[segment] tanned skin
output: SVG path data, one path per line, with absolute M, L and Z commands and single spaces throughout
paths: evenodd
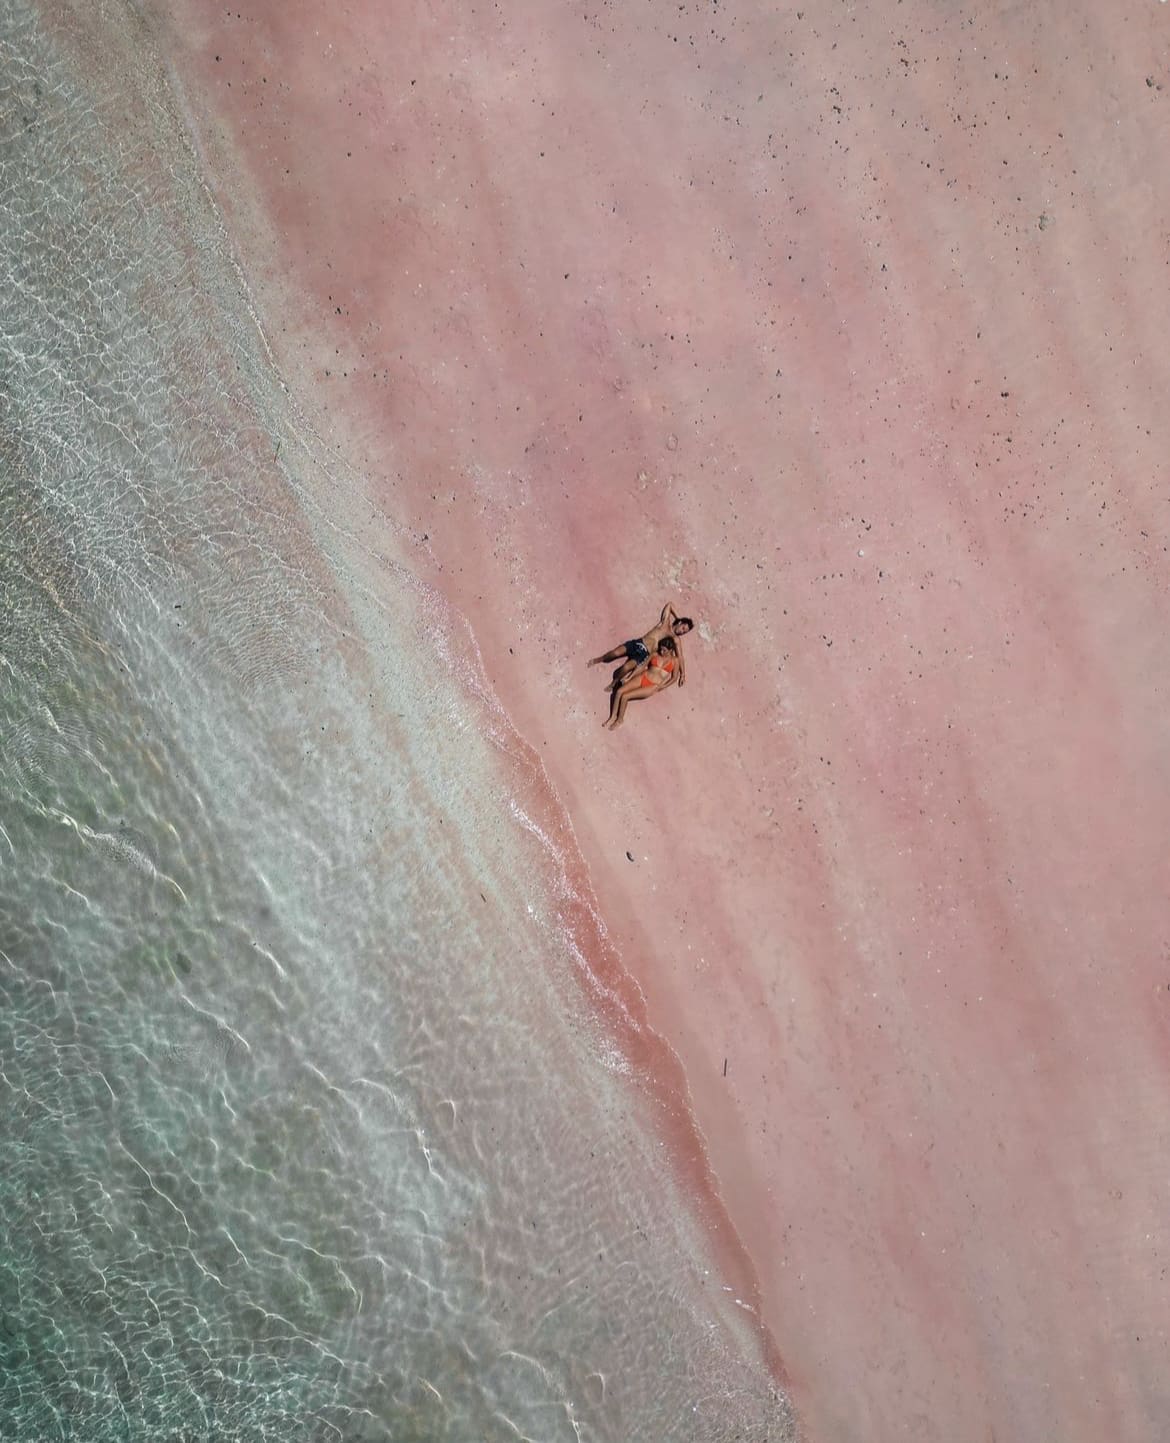
M 657 652 L 659 643 L 664 637 L 673 636 L 677 649 L 677 681 L 680 686 L 685 685 L 685 661 L 680 640 L 691 629 L 685 620 L 678 617 L 672 604 L 668 602 L 663 608 L 659 622 L 644 635 L 641 639 L 651 657 Z M 623 643 L 604 654 L 589 660 L 588 665 L 604 664 L 621 661 L 606 689 L 615 692 L 632 679 L 639 678 L 650 662 L 637 663 L 627 655 L 627 643 Z M 651 694 L 648 688 L 645 694 Z
M 656 695 L 677 682 L 681 683 L 681 652 L 674 637 L 666 636 L 660 640 L 656 651 L 646 663 L 639 667 L 629 681 L 613 688 L 610 714 L 603 725 L 612 731 L 622 724 L 628 703 Z M 652 679 L 653 685 L 645 685 L 644 672 Z M 669 673 L 664 667 L 673 660 L 674 666 Z

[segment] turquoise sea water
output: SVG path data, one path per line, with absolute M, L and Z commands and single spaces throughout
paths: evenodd
M 304 427 L 268 359 L 146 34 L 127 7 L 89 7 L 51 36 L 32 5 L 0 3 L 0 328 L 0 1440 L 623 1440 L 784 1438 L 788 1419 L 729 1310 L 622 1077 L 621 1060 L 589 1019 L 569 948 L 541 891 L 551 863 L 508 787 L 508 738 L 482 699 L 429 679 L 459 649 L 458 627 L 397 561 L 390 519 L 382 536 L 345 515 L 346 477 Z

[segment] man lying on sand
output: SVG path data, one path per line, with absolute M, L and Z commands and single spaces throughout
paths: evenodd
M 660 638 L 656 650 L 644 665 L 638 665 L 629 680 L 613 687 L 610 714 L 603 726 L 614 730 L 622 724 L 627 706 L 633 700 L 647 699 L 677 682 L 682 685 L 682 666 L 681 651 L 674 637 L 668 635 Z
M 623 662 L 614 673 L 607 689 L 616 690 L 631 679 L 636 670 L 645 668 L 663 638 L 672 637 L 676 640 L 678 664 L 678 685 L 685 685 L 685 664 L 679 639 L 694 628 L 691 618 L 676 616 L 672 604 L 668 602 L 664 607 L 658 624 L 639 639 L 632 639 L 589 661 L 588 665 L 609 663 L 619 659 Z

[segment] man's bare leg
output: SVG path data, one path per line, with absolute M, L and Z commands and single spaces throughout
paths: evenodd
M 625 642 L 604 654 L 589 660 L 588 666 L 609 663 L 627 658 L 627 646 Z

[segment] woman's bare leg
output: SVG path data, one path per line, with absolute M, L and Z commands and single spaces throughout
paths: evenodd
M 637 681 L 629 683 L 614 692 L 614 698 L 610 717 L 604 725 L 611 729 L 615 729 L 622 723 L 628 704 L 634 700 L 645 699 L 656 694 L 660 687 L 649 688 L 642 686 L 640 677 Z
M 611 729 L 616 729 L 623 721 L 628 704 L 636 700 L 645 700 L 657 694 L 661 687 L 649 688 L 642 688 L 640 681 L 624 689 L 622 693 L 623 698 L 619 705 L 617 713 Z
M 614 723 L 615 718 L 618 713 L 624 688 L 613 686 L 611 694 L 611 701 L 609 714 L 603 725 L 607 727 Z

